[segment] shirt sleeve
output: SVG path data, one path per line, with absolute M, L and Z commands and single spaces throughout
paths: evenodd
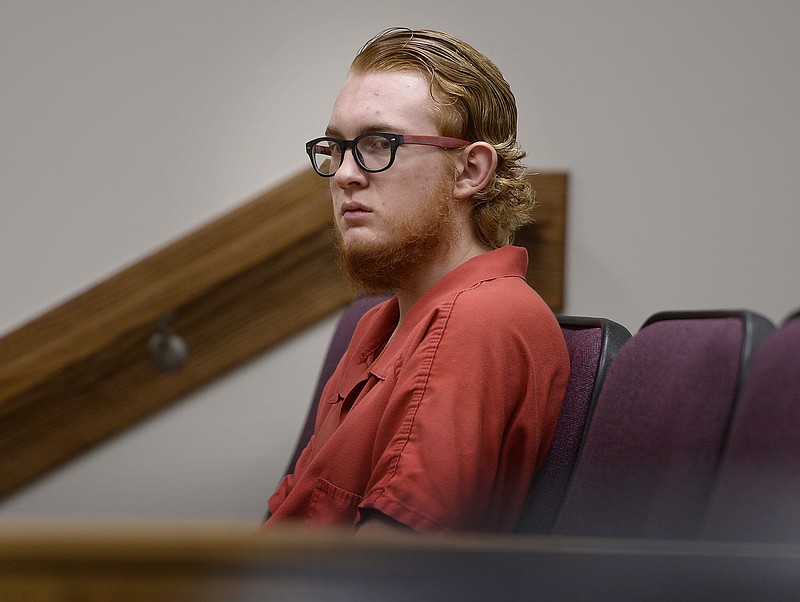
M 268 508 L 271 515 L 275 514 L 280 506 L 292 491 L 295 481 L 295 474 L 300 472 L 308 461 L 313 441 L 313 435 L 301 453 L 296 462 L 294 472 L 284 476 L 276 490 L 268 501 Z

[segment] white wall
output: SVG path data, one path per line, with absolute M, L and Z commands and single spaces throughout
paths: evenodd
M 305 167 L 303 142 L 324 130 L 332 102 L 354 53 L 369 36 L 390 25 L 441 28 L 465 38 L 496 61 L 514 87 L 521 110 L 520 135 L 533 167 L 567 169 L 571 176 L 568 233 L 567 312 L 608 316 L 635 330 L 648 315 L 662 309 L 748 306 L 777 321 L 799 305 L 800 209 L 800 4 L 796 0 L 548 1 L 473 2 L 460 0 L 386 2 L 104 1 L 40 2 L 0 0 L 0 273 L 4 292 L 0 312 L 0 334 Z M 0 504 L 0 518 L 28 515 L 240 519 L 256 522 L 292 448 L 333 323 L 332 319 Z

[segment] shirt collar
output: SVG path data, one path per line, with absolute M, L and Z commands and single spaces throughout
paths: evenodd
M 363 364 L 362 370 L 371 363 L 369 371 L 379 378 L 384 379 L 390 367 L 394 362 L 394 354 L 386 351 L 391 347 L 402 346 L 405 340 L 421 321 L 436 308 L 454 297 L 456 293 L 475 287 L 482 282 L 504 277 L 517 277 L 525 279 L 528 262 L 528 254 L 525 248 L 507 245 L 472 258 L 445 275 L 423 294 L 411 308 L 399 328 L 395 331 L 399 314 L 399 306 L 396 296 L 373 309 L 377 314 L 371 322 L 371 326 L 364 334 L 360 348 L 365 350 L 362 357 L 357 359 Z M 386 343 L 376 359 L 374 353 Z

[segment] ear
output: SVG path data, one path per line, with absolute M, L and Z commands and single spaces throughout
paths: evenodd
M 465 200 L 471 198 L 488 184 L 497 167 L 498 160 L 497 153 L 493 146 L 485 142 L 475 142 L 464 149 L 455 159 L 456 169 L 456 176 L 454 185 L 453 196 L 456 200 Z

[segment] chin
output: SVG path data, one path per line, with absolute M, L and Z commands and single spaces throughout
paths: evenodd
M 379 237 L 373 232 L 364 227 L 351 227 L 340 233 L 340 238 L 345 248 L 351 247 L 353 245 L 357 245 L 362 248 L 366 249 L 375 248 L 381 248 L 386 245 L 387 241 Z

